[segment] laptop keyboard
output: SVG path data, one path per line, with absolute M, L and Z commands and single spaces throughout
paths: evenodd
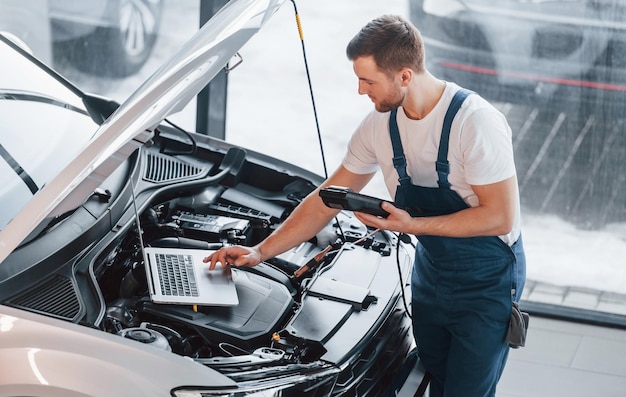
M 169 296 L 183 296 L 198 297 L 198 290 L 193 269 L 192 256 L 183 254 L 156 254 L 157 265 L 162 293 Z

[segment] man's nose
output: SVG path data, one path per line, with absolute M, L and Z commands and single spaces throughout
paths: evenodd
M 360 95 L 364 95 L 368 94 L 368 90 L 366 85 L 364 83 L 360 82 L 359 81 L 358 88 L 358 94 Z

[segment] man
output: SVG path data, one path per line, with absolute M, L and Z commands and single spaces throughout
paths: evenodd
M 337 185 L 360 191 L 380 168 L 395 204 L 384 203 L 382 208 L 391 213 L 386 219 L 363 213 L 355 214 L 362 222 L 372 227 L 416 235 L 418 239 L 412 282 L 413 327 L 420 358 L 431 376 L 431 396 L 495 396 L 495 388 L 505 364 L 509 347 L 505 339 L 513 302 L 519 300 L 524 284 L 525 262 L 520 233 L 520 208 L 510 129 L 503 115 L 476 94 L 463 90 L 455 84 L 437 79 L 425 69 L 423 43 L 417 28 L 399 16 L 383 16 L 368 23 L 348 44 L 347 53 L 359 82 L 359 94 L 369 96 L 375 107 L 353 134 L 343 162 L 322 186 Z M 220 249 L 206 259 L 212 269 L 218 263 L 237 266 L 252 266 L 277 255 L 311 238 L 329 222 L 338 211 L 325 207 L 316 190 L 305 199 L 276 231 L 255 247 L 234 246 Z

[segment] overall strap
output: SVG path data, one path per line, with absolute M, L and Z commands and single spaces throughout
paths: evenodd
M 410 184 L 410 178 L 406 171 L 406 164 L 407 164 L 402 145 L 396 118 L 397 114 L 397 107 L 391 111 L 389 122 L 389 130 L 393 151 L 393 164 L 399 176 L 398 180 L 401 185 Z
M 444 118 L 444 119 L 436 164 L 436 169 L 438 176 L 438 183 L 439 187 L 444 187 L 449 188 L 451 185 L 448 180 L 448 176 L 450 171 L 449 163 L 447 159 L 448 153 L 450 132 L 453 119 L 460 108 L 466 97 L 473 92 L 465 89 L 461 89 L 456 92 L 449 106 Z
M 472 91 L 461 89 L 455 93 L 444 118 L 444 120 L 436 165 L 436 169 L 438 176 L 438 186 L 450 188 L 450 184 L 448 181 L 449 165 L 447 158 L 449 143 L 450 128 L 453 120 L 461 105 L 465 99 Z M 399 176 L 398 180 L 401 185 L 410 184 L 410 178 L 407 173 L 406 168 L 407 164 L 402 145 L 396 118 L 397 116 L 397 108 L 391 111 L 389 121 L 389 130 L 393 151 L 393 164 Z

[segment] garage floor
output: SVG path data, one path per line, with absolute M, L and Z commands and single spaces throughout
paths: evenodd
M 508 363 L 498 388 L 497 397 L 554 397 L 559 396 L 578 397 L 599 396 L 606 397 L 626 395 L 626 331 L 616 329 L 536 317 L 531 318 L 526 346 L 511 352 Z

